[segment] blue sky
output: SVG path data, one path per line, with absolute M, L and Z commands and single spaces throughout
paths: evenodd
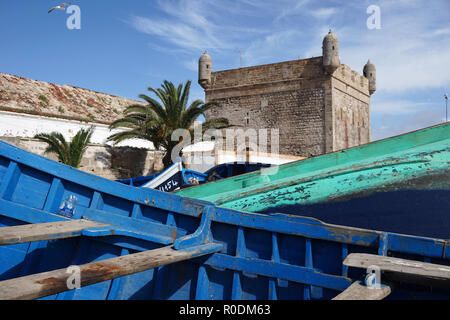
M 46 12 L 60 1 L 51 0 L 1 0 L 0 5 L 0 38 L 2 42 L 0 53 L 0 72 L 8 73 L 58 84 L 68 84 L 134 99 L 149 86 L 158 87 L 164 79 L 177 83 L 193 79 L 192 98 L 204 98 L 202 90 L 197 83 L 197 61 L 206 48 L 212 57 L 214 71 L 240 67 L 240 49 L 242 53 L 242 66 L 248 66 L 278 62 L 321 55 L 321 42 L 330 27 L 338 37 L 341 62 L 362 73 L 363 66 L 369 58 L 377 67 L 377 92 L 372 96 L 371 107 L 372 141 L 378 139 L 440 123 L 445 122 L 445 102 L 443 95 L 450 92 L 450 0 L 396 0 L 342 1 L 284 0 L 274 1 L 240 0 L 232 1 L 210 0 L 161 1 L 139 0 L 128 1 L 78 0 L 70 1 L 81 8 L 81 30 L 69 30 L 66 26 L 67 13 L 63 11 Z M 366 21 L 369 16 L 366 11 L 369 5 L 378 5 L 381 11 L 381 29 L 367 29 Z

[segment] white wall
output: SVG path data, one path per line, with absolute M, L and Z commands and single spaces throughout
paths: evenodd
M 197 171 L 204 172 L 213 167 L 220 164 L 234 162 L 243 162 L 264 163 L 274 165 L 280 165 L 307 158 L 303 157 L 290 155 L 264 153 L 252 152 L 238 152 L 215 149 L 215 143 L 210 141 L 205 141 L 190 145 L 183 148 L 183 155 L 186 168 Z
M 4 111 L 0 111 L 0 136 L 9 137 L 17 137 L 32 138 L 39 133 L 49 133 L 53 131 L 61 132 L 68 141 L 82 128 L 87 128 L 91 125 L 94 125 L 95 129 L 91 139 L 91 143 L 100 144 L 107 144 L 112 145 L 112 142 L 107 142 L 107 139 L 111 134 L 125 130 L 123 129 L 116 129 L 110 131 L 107 125 L 95 123 L 87 123 L 73 120 L 69 120 L 17 113 Z M 153 144 L 148 141 L 137 139 L 132 139 L 120 143 L 116 146 L 125 146 L 141 148 L 145 148 L 150 150 L 154 150 Z

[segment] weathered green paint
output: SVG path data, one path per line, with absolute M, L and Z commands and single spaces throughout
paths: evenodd
M 406 189 L 411 190 L 423 188 L 430 189 L 448 189 L 450 185 L 450 124 L 447 123 L 348 149 L 271 168 L 178 191 L 178 195 L 211 201 L 223 207 L 253 212 L 257 212 L 269 207 L 297 204 L 310 204 L 351 197 L 357 194 L 373 192 L 381 189 L 385 191 L 389 190 Z

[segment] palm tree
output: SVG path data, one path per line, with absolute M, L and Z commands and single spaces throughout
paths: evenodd
M 58 132 L 51 132 L 50 134 L 44 133 L 39 133 L 33 137 L 47 143 L 48 145 L 44 153 L 55 153 L 58 157 L 59 162 L 66 164 L 73 167 L 78 168 L 89 143 L 94 130 L 92 125 L 89 129 L 80 129 L 77 133 L 72 139 L 70 143 L 67 142 L 62 134 Z
M 143 105 L 138 104 L 128 106 L 124 111 L 124 117 L 115 121 L 110 125 L 110 129 L 122 127 L 127 127 L 131 129 L 112 134 L 108 139 L 116 144 L 124 140 L 133 138 L 144 139 L 152 142 L 156 149 L 164 148 L 166 152 L 163 161 L 165 169 L 172 164 L 171 155 L 172 151 L 177 144 L 181 141 L 171 141 L 172 133 L 177 129 L 184 129 L 188 130 L 192 138 L 194 121 L 201 115 L 204 115 L 205 111 L 218 104 L 214 102 L 205 103 L 200 99 L 193 101 L 188 107 L 188 104 L 191 81 L 187 81 L 185 85 L 180 84 L 176 88 L 173 83 L 165 80 L 159 89 L 155 89 L 149 86 L 148 90 L 157 96 L 158 101 L 144 94 L 138 96 L 149 104 Z M 202 125 L 202 131 L 212 128 L 223 128 L 228 126 L 228 120 L 223 118 L 206 121 Z

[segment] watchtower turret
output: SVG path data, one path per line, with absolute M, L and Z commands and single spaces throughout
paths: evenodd
M 338 37 L 334 34 L 329 29 L 329 33 L 324 37 L 323 42 L 322 48 L 323 60 L 323 66 L 326 71 L 331 75 L 340 65 L 339 55 L 338 50 Z
M 203 55 L 200 57 L 199 62 L 198 77 L 199 75 L 198 82 L 204 89 L 205 89 L 209 87 L 211 83 L 212 61 L 211 57 L 208 54 L 206 50 Z
M 371 96 L 376 90 L 376 69 L 374 65 L 368 59 L 368 61 L 364 67 L 363 70 L 363 74 L 369 81 L 369 92 Z

